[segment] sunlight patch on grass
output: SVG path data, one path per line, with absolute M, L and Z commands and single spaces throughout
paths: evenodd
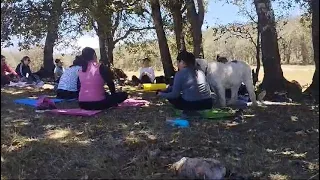
M 269 177 L 271 180 L 286 180 L 290 179 L 287 175 L 277 174 L 279 173 L 275 174 L 270 174 Z
M 10 133 L 11 139 L 11 140 L 8 145 L 9 146 L 2 144 L 2 150 L 4 150 L 8 152 L 12 152 L 17 150 L 21 148 L 27 144 L 28 141 L 29 143 L 29 138 L 24 136 L 22 136 L 18 134 L 16 132 L 11 134 Z
M 307 153 L 308 152 L 302 153 L 295 153 L 295 151 L 282 151 L 284 152 L 276 153 L 277 154 L 281 154 L 297 158 L 305 158 Z
M 266 150 L 267 152 L 272 153 L 275 155 L 282 155 L 289 156 L 295 158 L 306 158 L 307 152 L 301 153 L 297 153 L 294 151 L 287 150 L 282 152 L 278 152 L 277 150 L 267 149 Z
M 17 120 L 13 120 L 12 122 L 15 128 L 16 127 L 20 127 L 30 125 L 30 121 L 28 120 L 19 119 Z
M 52 139 L 60 139 L 65 138 L 73 133 L 69 130 L 65 129 L 57 129 L 55 130 L 49 130 L 46 134 L 47 138 Z

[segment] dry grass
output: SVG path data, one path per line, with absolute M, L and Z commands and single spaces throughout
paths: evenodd
M 284 71 L 284 76 L 289 80 L 295 80 L 299 82 L 302 86 L 305 86 L 311 83 L 315 68 L 313 65 L 300 66 L 298 65 L 282 65 L 283 73 Z M 138 72 L 126 72 L 129 77 L 133 77 L 131 76 L 134 75 L 138 76 Z M 259 80 L 262 80 L 263 78 L 263 68 L 261 68 L 259 75 Z M 163 71 L 157 71 L 155 72 L 156 76 L 158 76 L 163 75 Z M 256 67 L 251 67 L 254 68 Z
M 74 117 L 35 113 L 33 108 L 14 104 L 13 99 L 43 94 L 54 95 L 48 90 L 20 90 L 5 88 L 1 92 L 1 179 L 50 178 L 90 179 L 97 178 L 140 178 L 146 179 L 155 178 L 159 179 L 178 178 L 167 169 L 170 165 L 184 156 L 193 157 L 204 157 L 220 159 L 232 171 L 244 176 L 252 176 L 271 179 L 307 179 L 311 177 L 318 180 L 319 162 L 319 110 L 318 106 L 305 105 L 289 106 L 273 106 L 244 111 L 247 115 L 246 122 L 238 125 L 232 124 L 230 120 L 223 121 L 191 120 L 191 127 L 187 129 L 175 129 L 167 126 L 165 120 L 172 115 L 172 108 L 149 93 L 142 93 L 126 90 L 134 97 L 141 97 L 150 101 L 150 106 L 142 108 L 111 109 L 93 117 Z M 69 107 L 77 107 L 76 103 L 57 104 L 60 108 Z

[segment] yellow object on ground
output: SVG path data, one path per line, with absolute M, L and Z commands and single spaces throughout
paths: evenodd
M 157 84 L 145 83 L 147 84 L 143 84 L 143 90 L 146 91 L 150 91 L 165 90 L 166 88 L 166 84 L 162 83 Z

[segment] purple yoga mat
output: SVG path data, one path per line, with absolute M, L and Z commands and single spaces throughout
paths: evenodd
M 132 99 L 128 99 L 118 105 L 118 107 L 140 107 L 145 105 L 149 103 L 149 101 L 143 100 Z
M 78 109 L 56 109 L 48 111 L 48 112 L 61 115 L 65 115 L 80 116 L 92 116 L 101 112 L 101 110 L 87 110 L 76 108 Z

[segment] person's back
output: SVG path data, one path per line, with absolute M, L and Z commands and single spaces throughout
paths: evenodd
M 206 99 L 211 98 L 210 87 L 207 82 L 206 79 L 205 75 L 201 70 L 197 70 L 196 73 L 193 69 L 187 68 L 182 69 L 182 70 L 177 72 L 176 75 L 177 80 L 181 82 L 182 87 L 181 88 L 182 94 L 182 98 L 188 101 L 194 101 Z
M 86 72 L 83 72 L 81 69 L 79 72 L 79 77 L 81 86 L 80 88 L 79 97 L 79 101 L 82 102 L 88 102 L 101 101 L 105 99 L 104 81 L 99 71 L 100 65 L 99 63 L 92 61 L 88 61 L 88 66 Z
M 77 87 L 78 81 L 78 74 L 81 69 L 81 66 L 73 66 L 65 70 L 61 77 L 58 86 L 57 90 L 58 89 L 69 91 L 74 91 L 74 92 L 78 91 L 78 85 Z
M 212 109 L 213 102 L 211 97 L 211 93 L 209 84 L 207 83 L 205 73 L 197 69 L 196 65 L 196 61 L 194 56 L 191 52 L 183 51 L 178 54 L 177 58 L 179 71 L 175 75 L 173 84 L 171 89 L 170 87 L 165 91 L 159 92 L 158 96 L 168 99 L 169 102 L 174 105 L 175 108 L 188 111 L 192 111 L 208 109 Z

